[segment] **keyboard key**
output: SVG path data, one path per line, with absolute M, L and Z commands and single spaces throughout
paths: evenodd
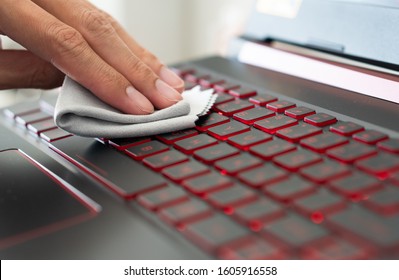
M 294 204 L 299 210 L 308 215 L 312 215 L 313 213 L 317 212 L 323 215 L 329 214 L 340 210 L 346 206 L 344 199 L 340 196 L 329 191 L 325 189 L 320 189 L 314 193 L 309 195 L 295 200 Z M 322 220 L 318 221 L 322 223 Z
M 355 134 L 351 137 L 356 140 L 370 145 L 373 145 L 379 142 L 388 138 L 389 137 L 385 134 L 374 130 L 364 130 L 366 131 L 359 132 Z
M 212 77 L 209 74 L 198 71 L 196 71 L 187 73 L 186 74 L 184 77 L 185 80 L 194 83 L 199 83 L 201 79 L 208 79 Z
M 300 170 L 301 175 L 308 179 L 321 184 L 333 179 L 334 179 L 350 174 L 350 169 L 346 165 L 335 162 L 329 160 L 315 165 L 304 168 Z
M 286 141 L 285 141 L 278 139 L 274 139 L 274 140 L 251 147 L 249 150 L 251 153 L 262 158 L 266 160 L 269 160 L 276 156 L 292 151 L 296 149 L 296 146 Z
M 230 144 L 243 150 L 248 150 L 251 146 L 265 142 L 273 139 L 271 135 L 268 134 L 255 129 L 250 130 L 250 131 L 243 133 L 237 135 L 229 138 L 227 141 Z
M 185 162 L 181 164 L 163 169 L 161 173 L 171 180 L 177 182 L 200 175 L 210 172 L 209 168 L 206 166 L 202 164 L 195 161 L 191 161 L 189 162 Z
M 294 171 L 294 172 L 304 167 L 315 164 L 321 161 L 322 161 L 322 159 L 318 154 L 314 153 L 304 150 L 296 150 L 298 151 L 293 151 L 280 156 L 274 157 L 273 162 L 274 160 L 274 163 L 290 171 Z
M 352 142 L 352 143 L 342 146 L 331 149 L 329 149 L 326 153 L 328 156 L 334 159 L 341 161 L 345 163 L 353 163 L 354 161 L 362 159 L 373 155 L 377 153 L 377 150 L 370 146 L 355 142 Z
M 258 121 L 254 123 L 254 127 L 271 134 L 273 134 L 278 130 L 298 124 L 298 121 L 296 120 L 283 115 L 280 115 L 268 118 Z
M 193 193 L 197 195 L 204 196 L 206 193 L 222 189 L 231 186 L 234 182 L 229 178 L 213 172 L 214 173 L 207 174 L 191 179 L 186 180 L 182 182 L 183 186 Z
M 263 95 L 260 95 L 253 97 L 250 98 L 249 101 L 250 102 L 256 105 L 261 106 L 266 106 L 266 104 L 276 101 L 277 101 L 277 98 L 273 96 L 265 94 L 261 94 Z
M 34 133 L 39 134 L 44 131 L 56 128 L 56 126 L 53 119 L 51 118 L 45 120 L 33 123 L 27 125 L 28 130 Z
M 299 120 L 301 120 L 310 115 L 315 114 L 315 110 L 306 107 L 300 106 L 298 107 L 296 107 L 285 110 L 284 114 L 290 117 Z
M 399 157 L 386 153 L 382 152 L 372 157 L 367 158 L 363 160 L 356 162 L 356 166 L 360 169 L 376 176 L 382 179 L 389 177 L 392 172 L 399 170 Z
M 163 134 L 157 136 L 157 139 L 163 142 L 168 145 L 170 145 L 177 141 L 193 136 L 197 135 L 199 133 L 194 129 L 187 129 L 185 130 L 177 131 L 169 133 Z
M 217 93 L 217 97 L 215 102 L 214 105 L 214 106 L 235 100 L 236 99 L 232 96 L 226 93 Z
M 399 139 L 395 139 L 393 138 L 391 139 L 390 139 L 377 143 L 377 145 L 379 148 L 389 152 L 399 154 Z
M 211 207 L 202 201 L 193 198 L 189 198 L 188 200 L 178 203 L 178 204 L 161 209 L 158 214 L 164 220 L 171 224 L 175 224 L 176 225 L 180 224 L 184 224 L 202 219 L 207 217 L 211 215 L 212 211 Z
M 126 153 L 130 156 L 137 160 L 141 160 L 145 158 L 146 157 L 150 156 L 169 150 L 169 147 L 162 143 L 154 140 L 155 141 L 146 142 L 126 149 Z
M 349 241 L 335 236 L 333 237 L 329 237 L 319 242 L 316 242 L 305 248 L 302 253 L 302 258 L 312 260 L 351 260 L 368 259 L 372 257 L 372 251 L 367 245 L 357 242 Z
M 203 132 L 208 130 L 209 128 L 226 123 L 230 121 L 230 119 L 217 113 L 210 113 L 210 114 L 200 117 L 199 119 L 196 123 L 196 129 Z
M 291 142 L 299 142 L 301 139 L 316 135 L 322 133 L 322 131 L 320 128 L 306 124 L 307 123 L 301 123 L 301 124 L 283 129 L 276 132 L 276 136 Z
M 266 106 L 268 109 L 278 113 L 284 113 L 285 110 L 292 108 L 296 106 L 295 104 L 289 101 L 281 100 L 277 101 L 271 103 L 268 103 Z
M 51 117 L 49 114 L 39 111 L 40 112 L 35 112 L 23 115 L 16 116 L 16 119 L 15 117 L 16 122 L 22 125 L 26 126 L 29 124 L 40 121 L 48 119 L 52 119 L 52 115 Z
M 219 142 L 215 139 L 205 134 L 200 134 L 195 136 L 191 137 L 175 142 L 175 148 L 187 154 L 191 154 L 195 151 L 199 149 L 211 146 L 216 144 Z
M 212 88 L 216 85 L 219 84 L 223 84 L 225 81 L 223 79 L 215 77 L 211 77 L 209 78 L 203 78 L 199 80 L 199 83 L 202 87 L 207 88 Z
M 268 198 L 260 197 L 258 199 L 247 204 L 236 207 L 234 211 L 233 216 L 243 223 L 250 227 L 254 231 L 259 231 L 263 226 L 265 222 L 281 217 L 284 213 L 284 207 Z
M 346 137 L 344 137 L 328 132 L 322 134 L 314 136 L 309 137 L 300 141 L 300 144 L 305 147 L 312 150 L 320 153 L 324 153 L 327 149 L 333 148 L 350 142 L 349 141 Z
M 386 185 L 383 189 L 379 191 L 372 194 L 364 201 L 366 205 L 375 211 L 383 215 L 389 215 L 394 214 L 399 212 L 399 189 L 392 185 Z
M 216 207 L 223 209 L 227 213 L 231 213 L 235 207 L 235 206 L 244 204 L 249 202 L 255 200 L 258 195 L 255 191 L 249 188 L 244 187 L 240 185 L 233 185 L 233 186 L 214 192 L 210 193 L 207 197 L 208 201 Z
M 124 150 L 128 148 L 133 146 L 142 144 L 151 141 L 151 138 L 149 137 L 138 137 L 134 138 L 124 138 L 110 139 L 109 138 L 108 143 L 113 146 L 119 150 Z
M 215 161 L 230 157 L 239 153 L 239 150 L 231 146 L 226 143 L 222 143 L 220 144 L 214 145 L 210 147 L 199 150 L 195 152 L 194 153 L 194 157 L 203 162 L 207 164 L 213 164 Z
M 188 161 L 189 159 L 187 156 L 179 152 L 174 150 L 170 150 L 165 152 L 148 157 L 144 159 L 143 163 L 145 164 L 156 171 L 160 171 L 164 168 L 184 162 Z
M 238 121 L 248 125 L 252 125 L 255 122 L 262 119 L 270 117 L 275 115 L 275 113 L 274 112 L 269 110 L 262 107 L 255 107 L 255 108 L 238 113 L 233 115 L 233 118 Z
M 182 189 L 173 185 L 169 185 L 158 189 L 146 192 L 137 196 L 137 202 L 138 202 L 145 207 L 153 211 L 156 211 L 162 208 L 176 204 L 177 204 L 188 199 L 187 193 Z
M 350 175 L 331 181 L 330 184 L 332 189 L 346 196 L 347 196 L 353 200 L 360 200 L 365 198 L 367 193 L 371 191 L 377 190 L 381 187 L 381 183 L 375 178 L 366 174 L 358 172 L 355 172 Z
M 352 122 L 338 121 L 340 122 L 338 122 L 330 127 L 330 131 L 344 136 L 350 136 L 354 134 L 364 130 L 364 127 L 361 126 Z
M 388 249 L 398 245 L 399 243 L 399 217 L 398 215 L 386 217 L 378 215 L 362 207 L 356 206 L 354 206 L 343 210 L 330 216 L 328 221 L 338 229 L 355 237 L 360 237 L 375 244 L 379 247 L 384 247 Z
M 57 128 L 49 130 L 40 133 L 39 136 L 44 140 L 47 142 L 51 142 L 49 143 L 59 140 L 64 139 L 64 138 L 72 136 L 73 135 L 61 129 Z
M 204 249 L 208 251 L 213 251 L 222 246 L 235 241 L 239 240 L 248 235 L 248 232 L 230 219 L 226 216 L 223 216 L 219 214 L 215 214 L 215 215 L 187 225 L 183 232 L 187 237 L 195 242 L 199 247 Z
M 254 168 L 263 164 L 263 161 L 255 157 L 248 154 L 242 154 L 235 156 L 222 160 L 220 160 L 215 163 L 215 167 L 219 170 L 224 174 L 232 175 L 236 175 L 239 172 Z
M 238 88 L 230 89 L 228 93 L 233 96 L 239 98 L 248 98 L 257 95 L 257 91 L 255 90 L 244 87 L 240 87 Z
M 214 89 L 218 92 L 223 92 L 228 93 L 229 91 L 229 90 L 238 88 L 241 86 L 231 82 L 227 82 L 220 84 L 216 84 L 214 87 Z
M 273 198 L 283 202 L 288 202 L 296 198 L 312 193 L 315 189 L 314 185 L 310 182 L 304 180 L 299 177 L 294 175 L 294 176 L 289 177 L 275 183 L 270 184 L 263 187 L 262 190 L 268 195 Z
M 224 124 L 211 128 L 208 130 L 208 134 L 220 140 L 224 140 L 228 139 L 228 138 L 247 131 L 250 131 L 250 127 L 244 124 L 240 123 L 236 121 L 231 121 L 231 122 Z
M 175 67 L 171 68 L 173 72 L 174 72 L 181 77 L 183 77 L 187 75 L 188 74 L 194 74 L 195 72 L 195 70 L 189 67 Z
M 303 218 L 295 214 L 291 214 L 266 224 L 264 230 L 266 233 L 270 233 L 283 241 L 293 247 L 298 248 L 302 247 L 309 243 L 326 237 L 329 233 L 326 229 Z
M 305 122 L 315 126 L 321 127 L 333 124 L 337 122 L 336 118 L 332 116 L 325 113 L 318 113 L 311 115 L 304 118 L 304 120 Z
M 228 102 L 215 106 L 215 110 L 226 116 L 231 116 L 239 112 L 247 110 L 254 108 L 254 104 L 250 103 L 245 100 L 236 100 Z
M 35 113 L 40 111 L 40 108 L 37 102 L 26 102 L 22 103 L 19 103 L 8 107 L 3 111 L 5 115 L 9 118 L 15 118 L 18 116 Z
M 259 188 L 267 184 L 281 180 L 287 177 L 288 173 L 282 169 L 279 168 L 271 164 L 266 165 L 262 166 L 238 174 L 238 179 L 248 185 L 255 188 Z
M 127 199 L 135 197 L 139 193 L 160 187 L 167 183 L 164 178 L 123 154 L 98 142 L 88 138 L 75 137 L 66 138 L 55 142 L 49 147 L 67 159 L 87 173 L 95 179 L 102 183 L 121 196 Z
M 270 260 L 283 259 L 285 255 L 283 251 L 278 247 L 274 244 L 263 239 L 257 237 L 251 238 L 247 241 L 227 246 L 224 248 L 220 249 L 219 257 L 222 259 L 229 260 Z

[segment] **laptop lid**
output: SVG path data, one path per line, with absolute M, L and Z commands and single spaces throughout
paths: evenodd
M 244 33 L 247 38 L 263 41 L 280 41 L 324 51 L 392 69 L 399 70 L 399 38 L 398 34 L 399 18 L 399 0 L 257 0 Z

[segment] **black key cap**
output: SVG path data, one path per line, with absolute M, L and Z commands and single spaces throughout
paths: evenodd
M 133 146 L 142 144 L 151 141 L 151 138 L 147 137 L 138 137 L 134 138 L 126 138 L 110 139 L 108 140 L 109 144 L 113 146 L 119 150 L 124 150 L 128 148 Z
M 248 154 L 242 154 L 235 156 L 222 160 L 220 160 L 215 163 L 215 167 L 219 170 L 224 174 L 232 175 L 236 175 L 239 172 L 254 168 L 263 164 L 263 161 L 255 157 Z
M 282 129 L 298 124 L 298 121 L 284 115 L 280 115 L 268 118 L 258 121 L 254 123 L 254 127 L 271 134 L 273 134 L 278 130 Z
M 273 96 L 265 94 L 261 94 L 263 95 L 260 95 L 253 97 L 250 98 L 249 101 L 250 102 L 256 105 L 261 106 L 266 106 L 266 104 L 276 101 L 277 101 L 277 98 Z
M 220 144 L 214 145 L 210 147 L 199 150 L 195 152 L 194 153 L 194 157 L 207 164 L 211 164 L 218 160 L 224 159 L 225 158 L 230 157 L 239 153 L 239 150 L 231 146 L 226 143 L 222 143 Z
M 160 217 L 166 221 L 171 224 L 185 224 L 204 218 L 212 214 L 212 208 L 202 201 L 194 198 L 189 198 L 189 200 L 184 201 L 176 205 L 161 209 L 159 212 Z
M 175 142 L 175 148 L 187 154 L 191 154 L 195 151 L 199 149 L 211 146 L 216 144 L 219 142 L 215 139 L 205 134 L 202 134 L 191 137 Z
M 323 153 L 328 149 L 332 148 L 348 143 L 349 141 L 346 137 L 340 136 L 330 132 L 326 132 L 319 135 L 309 137 L 300 141 L 300 144 L 305 147 L 314 151 L 321 153 Z
M 237 135 L 229 138 L 227 141 L 230 144 L 239 148 L 243 150 L 248 150 L 251 146 L 262 143 L 268 141 L 272 139 L 272 136 L 266 133 L 260 131 L 256 129 L 252 129 L 252 130 Z
M 276 156 L 292 151 L 296 149 L 296 146 L 286 141 L 281 140 L 279 139 L 275 139 L 275 140 L 264 143 L 251 147 L 249 150 L 251 153 L 262 158 L 266 160 L 269 160 Z
M 373 155 L 377 153 L 377 150 L 367 145 L 355 142 L 354 142 L 347 145 L 342 146 L 331 149 L 330 149 L 325 153 L 329 156 L 334 159 L 341 161 L 345 163 L 353 163 L 354 161 L 362 159 Z
M 7 117 L 11 118 L 15 118 L 18 116 L 22 116 L 22 115 L 34 113 L 39 111 L 40 110 L 39 105 L 37 102 L 26 102 L 22 103 L 19 103 L 6 108 L 4 111 L 4 113 Z
M 301 124 L 283 129 L 276 132 L 276 136 L 277 136 L 291 142 L 299 142 L 301 139 L 316 135 L 322 133 L 322 129 L 319 128 L 305 123 L 301 123 Z
M 258 188 L 267 184 L 281 180 L 287 177 L 288 173 L 282 169 L 279 168 L 271 164 L 268 164 L 263 166 L 238 174 L 238 178 L 243 182 L 251 187 Z
M 150 156 L 169 150 L 169 147 L 162 143 L 154 140 L 155 141 L 146 142 L 142 144 L 136 145 L 127 149 L 126 150 L 125 152 L 130 156 L 137 160 L 141 160 L 145 158 L 146 157 Z
M 395 172 L 395 171 L 399 170 L 399 156 L 395 156 L 387 153 L 382 152 L 374 156 L 356 162 L 356 166 L 360 169 L 377 176 L 382 179 L 389 177 L 391 173 Z
M 240 185 L 234 185 L 219 191 L 214 192 L 208 195 L 207 198 L 211 204 L 212 204 L 216 207 L 221 208 L 227 213 L 231 213 L 235 206 L 244 204 L 256 199 L 257 193 L 253 190 L 249 188 L 244 187 Z
M 194 129 L 185 129 L 187 130 L 183 130 L 169 133 L 158 135 L 157 138 L 158 139 L 166 144 L 170 145 L 177 141 L 193 136 L 198 134 L 198 132 Z
M 325 189 L 321 189 L 314 193 L 309 195 L 295 200 L 294 205 L 301 211 L 307 214 L 311 214 L 317 212 L 325 214 L 331 213 L 341 209 L 345 207 L 345 203 L 344 199 L 340 196 L 329 191 Z
M 240 87 L 238 88 L 230 89 L 228 93 L 233 96 L 239 98 L 247 98 L 258 95 L 256 90 L 244 87 Z
M 269 110 L 262 107 L 258 107 L 238 113 L 234 114 L 232 117 L 238 121 L 248 125 L 252 125 L 255 122 L 262 119 L 270 117 L 275 115 L 275 113 L 274 112 Z
M 206 166 L 198 162 L 194 161 L 189 161 L 191 162 L 185 162 L 181 164 L 174 166 L 166 168 L 162 171 L 162 174 L 169 178 L 169 179 L 174 181 L 177 182 L 193 177 L 210 172 L 210 169 Z
M 336 123 L 337 121 L 338 120 L 334 117 L 325 113 L 318 113 L 311 115 L 304 118 L 304 120 L 305 122 L 315 126 L 321 127 Z
M 271 110 L 278 113 L 284 113 L 285 110 L 292 108 L 296 106 L 295 104 L 289 101 L 282 100 L 278 100 L 280 101 L 277 101 L 270 103 L 267 104 L 266 107 Z
M 215 106 L 228 102 L 233 101 L 235 98 L 232 96 L 226 93 L 217 93 L 217 97 L 215 102 L 214 104 Z
M 222 140 L 224 140 L 229 139 L 228 138 L 247 131 L 250 131 L 250 127 L 246 125 L 236 121 L 231 121 L 231 122 L 224 124 L 211 128 L 208 130 L 208 134 L 216 138 Z
M 296 107 L 292 108 L 289 109 L 284 112 L 287 116 L 300 120 L 304 119 L 305 117 L 310 115 L 315 114 L 315 110 L 305 107 L 301 106 L 300 107 Z
M 373 177 L 363 173 L 359 172 L 354 172 L 353 174 L 344 177 L 330 182 L 331 187 L 336 191 L 344 195 L 345 195 L 354 200 L 364 199 L 365 195 L 369 192 L 377 189 L 381 187 L 380 181 Z
M 33 123 L 27 125 L 28 130 L 33 132 L 34 133 L 39 134 L 44 131 L 56 128 L 56 126 L 53 119 L 51 118 L 45 120 Z
M 340 122 L 338 122 L 330 127 L 330 131 L 345 136 L 350 136 L 354 134 L 363 130 L 364 130 L 364 127 L 352 122 L 338 121 Z
M 226 116 L 231 116 L 235 114 L 236 113 L 254 108 L 254 104 L 247 102 L 249 101 L 243 100 L 236 100 L 229 102 L 225 103 L 215 106 L 216 111 L 221 113 Z
M 230 121 L 230 120 L 228 117 L 220 115 L 221 114 L 216 113 L 213 113 L 206 115 L 199 118 L 199 119 L 196 123 L 196 128 L 200 131 L 207 131 L 209 128 L 226 123 Z
M 17 116 L 15 119 L 17 123 L 27 126 L 29 124 L 47 119 L 51 119 L 52 118 L 49 114 L 39 111 L 40 112 L 36 112 L 24 115 Z
M 386 215 L 391 215 L 399 212 L 399 188 L 388 184 L 381 190 L 370 195 L 366 201 L 365 199 L 365 204 L 374 210 L 381 214 Z
M 179 203 L 188 199 L 188 195 L 187 195 L 186 191 L 179 187 L 173 185 L 169 185 L 155 190 L 152 190 L 138 195 L 137 200 L 140 204 L 149 209 L 153 211 Z
M 356 140 L 367 144 L 373 145 L 379 142 L 388 138 L 389 137 L 385 134 L 374 130 L 364 130 L 366 131 L 359 132 L 355 134 L 351 137 Z
M 194 194 L 202 196 L 209 192 L 219 190 L 230 186 L 234 183 L 229 177 L 223 176 L 218 173 L 209 173 L 211 174 L 206 174 L 195 178 L 186 180 L 182 182 L 182 185 Z
M 138 193 L 162 186 L 166 183 L 164 178 L 123 154 L 98 142 L 91 139 L 78 137 L 67 138 L 54 142 L 50 147 L 97 180 L 104 184 L 121 196 L 127 199 L 135 197 Z
M 281 181 L 264 186 L 262 189 L 266 194 L 273 198 L 283 202 L 288 202 L 294 199 L 311 193 L 315 191 L 315 186 L 310 182 L 304 180 L 299 177 L 294 175 L 288 178 L 281 180 Z
M 399 154 L 399 139 L 396 139 L 392 138 L 387 140 L 379 142 L 377 145 L 379 148 L 389 152 Z
M 322 161 L 322 159 L 318 154 L 314 153 L 304 150 L 300 150 L 296 151 L 293 151 L 286 154 L 280 156 L 274 157 L 273 161 L 278 165 L 290 171 L 296 171 L 300 169 L 301 168 L 315 164 L 321 161 Z
M 284 209 L 281 205 L 267 198 L 261 197 L 259 199 L 248 204 L 243 205 L 238 207 L 234 210 L 233 216 L 237 218 L 240 221 L 248 225 L 251 229 L 256 231 L 261 229 L 263 222 L 268 221 L 280 217 L 284 214 Z
M 168 151 L 148 157 L 142 162 L 145 164 L 156 171 L 159 171 L 166 167 L 168 167 L 179 163 L 184 162 L 189 160 L 187 156 L 177 151 L 174 150 Z
M 70 136 L 73 135 L 61 129 L 57 128 L 54 129 L 48 130 L 40 133 L 40 137 L 47 142 L 51 142 L 66 138 Z
M 241 87 L 235 83 L 230 82 L 226 82 L 221 84 L 216 84 L 214 87 L 214 89 L 218 92 L 225 92 L 225 93 L 229 92 L 229 90 Z
M 208 251 L 212 251 L 223 245 L 239 240 L 248 235 L 248 232 L 238 224 L 237 224 L 227 217 L 217 214 L 207 218 L 187 225 L 183 233 L 189 238 L 199 245 L 202 248 Z
M 317 183 L 324 183 L 327 181 L 334 179 L 350 174 L 351 171 L 347 165 L 342 164 L 329 160 L 325 161 L 315 165 L 304 168 L 300 170 L 301 175 Z
M 341 230 L 356 236 L 361 237 L 381 247 L 390 248 L 399 244 L 399 217 L 398 215 L 386 217 L 378 215 L 362 207 L 354 206 L 330 216 L 328 220 L 331 223 Z
M 303 218 L 295 214 L 291 214 L 267 224 L 264 228 L 264 232 L 272 234 L 291 246 L 298 248 L 303 246 L 313 241 L 326 237 L 329 233 L 326 229 Z
M 204 88 L 213 88 L 215 85 L 219 84 L 223 84 L 225 81 L 223 79 L 215 77 L 211 77 L 207 78 L 203 78 L 199 80 L 199 84 Z

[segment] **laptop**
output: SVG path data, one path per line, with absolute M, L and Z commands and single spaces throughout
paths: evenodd
M 47 96 L 36 102 L 25 102 L 2 109 L 0 120 L 0 253 L 1 259 L 399 259 L 399 61 L 397 28 L 399 15 L 399 2 L 387 0 L 296 0 L 288 1 L 257 0 L 243 35 L 233 40 L 228 57 L 213 56 L 174 65 L 175 71 L 185 79 L 187 89 L 197 86 L 214 89 L 218 97 L 210 113 L 199 120 L 194 128 L 155 136 L 126 139 L 93 139 L 76 136 L 55 127 L 52 117 L 56 96 Z

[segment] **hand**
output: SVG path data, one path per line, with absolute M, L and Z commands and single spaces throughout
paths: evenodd
M 180 78 L 164 65 L 152 54 L 142 47 L 110 16 L 84 0 L 0 0 L 0 34 L 6 35 L 26 48 L 28 51 L 4 50 L 0 49 L 0 88 L 25 87 L 34 87 L 49 88 L 61 85 L 62 79 L 64 74 L 68 75 L 94 93 L 100 99 L 123 112 L 131 114 L 148 114 L 153 112 L 154 108 L 159 109 L 169 107 L 182 99 L 181 94 L 185 84 Z

